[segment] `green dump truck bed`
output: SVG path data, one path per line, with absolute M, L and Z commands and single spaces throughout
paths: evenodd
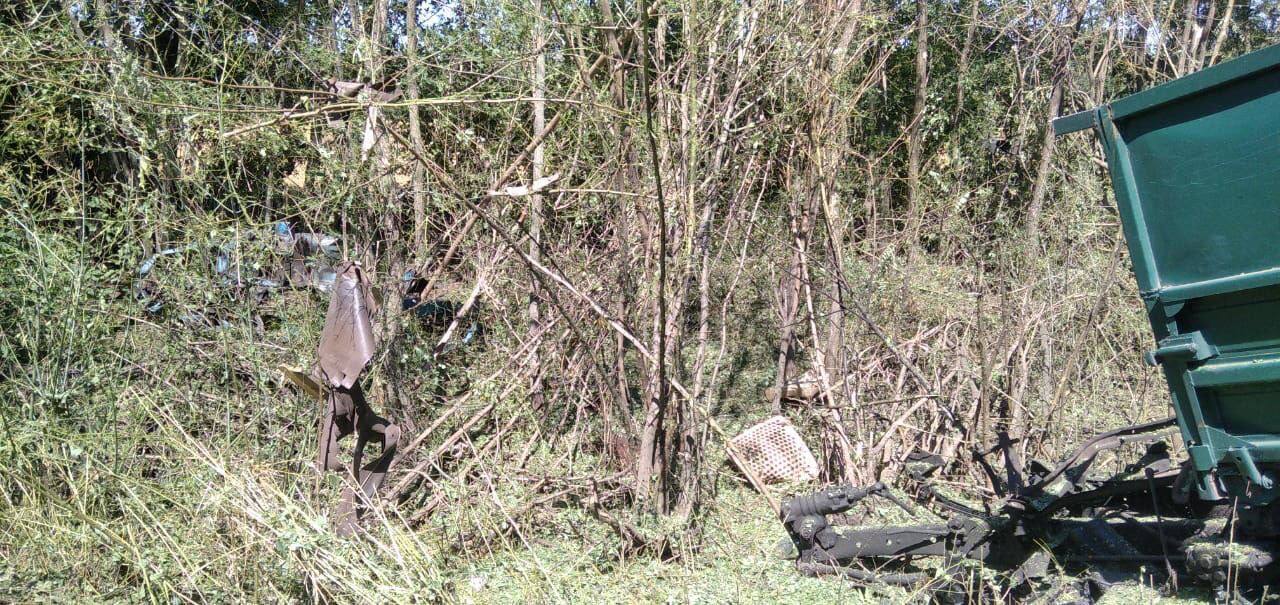
M 1054 122 L 1058 135 L 1093 127 L 1101 138 L 1133 267 L 1157 344 L 1147 359 L 1164 370 L 1175 411 L 1205 498 L 1216 499 L 1225 491 L 1270 500 L 1276 463 L 1280 463 L 1280 44 Z

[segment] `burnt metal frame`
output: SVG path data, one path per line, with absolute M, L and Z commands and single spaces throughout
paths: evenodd
M 1156 490 L 1175 489 L 1184 468 L 1170 468 L 1166 449 L 1151 447 L 1158 455 L 1144 457 L 1144 464 L 1130 466 L 1123 475 L 1099 482 L 1091 480 L 1088 472 L 1099 453 L 1128 445 L 1152 444 L 1169 435 L 1174 418 L 1116 429 L 1090 439 L 1058 466 L 1005 500 L 999 513 L 988 514 L 937 495 L 926 482 L 922 492 L 955 513 L 944 523 L 849 529 L 835 528 L 827 517 L 846 512 L 871 495 L 890 499 L 910 512 L 912 508 L 899 500 L 881 482 L 868 487 L 835 486 L 785 500 L 779 514 L 797 552 L 797 569 L 808 575 L 839 574 L 858 581 L 913 585 L 932 577 L 924 572 L 878 573 L 850 566 L 860 561 L 879 567 L 920 557 L 944 557 L 944 569 L 961 559 L 976 559 L 997 567 L 1018 568 L 1017 577 L 1029 577 L 1023 568 L 1030 554 L 1050 543 L 1064 544 L 1071 552 L 1064 557 L 1072 562 L 1141 563 L 1164 560 L 1167 570 L 1183 558 L 1181 542 L 1204 525 L 1196 519 L 1173 520 L 1159 515 L 1154 523 L 1124 516 L 1117 525 L 1098 518 L 1084 521 L 1059 517 L 1064 509 L 1081 510 L 1126 496 L 1148 493 L 1153 509 L 1160 511 Z M 1145 551 L 1129 543 L 1144 538 Z

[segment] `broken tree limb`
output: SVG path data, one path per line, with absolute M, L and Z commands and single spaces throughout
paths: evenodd
M 489 191 L 489 197 L 527 197 L 539 193 L 560 179 L 560 173 L 556 173 L 549 176 L 536 179 L 527 186 L 508 186 L 500 191 Z

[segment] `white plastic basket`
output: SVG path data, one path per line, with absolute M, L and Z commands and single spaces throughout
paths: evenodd
M 811 481 L 817 478 L 819 469 L 816 459 L 795 428 L 785 416 L 773 416 L 750 427 L 732 439 L 730 443 L 738 457 L 761 482 L 774 483 L 786 481 Z

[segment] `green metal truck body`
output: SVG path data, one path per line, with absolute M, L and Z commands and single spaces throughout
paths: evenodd
M 1230 493 L 1260 504 L 1272 501 L 1280 492 L 1274 484 L 1280 465 L 1280 48 L 1279 44 L 1054 122 L 1057 135 L 1093 127 L 1101 139 L 1134 272 L 1157 344 L 1146 358 L 1163 370 L 1203 499 L 1218 499 Z

